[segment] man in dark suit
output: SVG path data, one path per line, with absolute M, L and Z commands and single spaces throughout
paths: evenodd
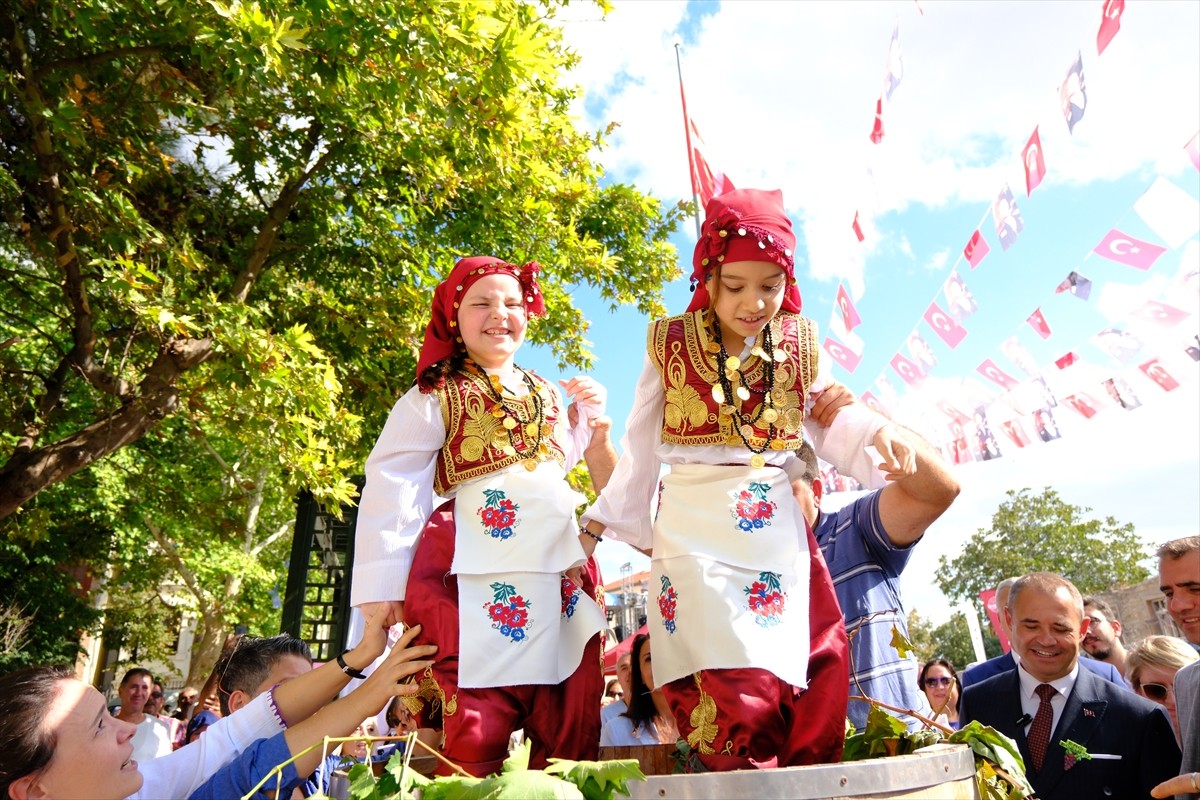
M 992 677 L 963 690 L 962 723 L 979 720 L 1016 740 L 1025 764 L 1027 778 L 1041 800 L 1075 800 L 1079 798 L 1149 798 L 1152 787 L 1179 772 L 1180 754 L 1168 717 L 1161 707 L 1079 668 L 1079 650 L 1088 625 L 1079 591 L 1063 577 L 1049 573 L 1031 573 L 1013 583 L 1006 612 L 1018 663 L 1018 668 Z M 1066 751 L 1063 742 L 1070 741 L 1085 748 L 1090 758 L 1077 757 Z
M 964 671 L 960 677 L 964 688 L 1004 672 L 1016 669 L 1016 663 L 1010 651 L 970 667 Z M 1093 659 L 1081 658 L 1079 662 L 1080 666 L 1124 688 L 1129 688 L 1120 671 L 1111 664 Z M 1008 625 L 1005 611 L 1010 589 L 1016 578 L 1007 578 L 997 585 L 995 598 L 997 606 L 999 622 L 1007 638 L 1011 641 L 1012 635 Z

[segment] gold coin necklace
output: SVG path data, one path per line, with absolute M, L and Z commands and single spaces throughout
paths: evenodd
M 763 363 L 764 377 L 762 390 L 752 389 L 745 376 L 740 358 L 728 355 L 724 345 L 719 320 L 713 315 L 710 335 L 716 347 L 718 382 L 712 386 L 712 397 L 719 404 L 721 414 L 735 417 L 732 426 L 741 442 L 751 453 L 750 466 L 757 469 L 765 465 L 764 451 L 775 448 L 777 430 L 775 424 L 780 412 L 774 407 L 775 363 L 787 359 L 784 351 L 774 348 L 770 323 L 763 330 L 762 347 L 754 347 L 750 353 L 759 357 Z M 760 421 L 766 423 L 767 436 L 763 447 L 752 446 L 753 426 Z M 741 407 L 750 400 L 753 394 L 760 394 L 762 399 L 753 418 L 743 414 Z
M 520 372 L 531 397 L 534 408 L 533 416 L 527 419 L 522 417 L 518 407 L 511 406 L 503 399 L 504 388 L 499 377 L 488 373 L 468 358 L 464 363 L 487 388 L 488 394 L 494 402 L 488 412 L 501 423 L 495 430 L 492 446 L 508 457 L 523 456 L 525 470 L 534 471 L 540 461 L 550 453 L 544 440 L 553 432 L 545 420 L 544 404 L 537 386 L 529 373 L 515 364 L 513 368 Z M 524 440 L 519 443 L 516 434 L 518 430 Z M 525 447 L 532 439 L 532 445 Z

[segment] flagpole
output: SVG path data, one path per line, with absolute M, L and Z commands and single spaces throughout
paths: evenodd
M 681 66 L 680 53 L 680 45 L 677 41 L 674 46 L 676 52 L 677 70 L 679 78 L 681 101 L 689 166 L 689 170 L 693 199 L 696 209 L 695 223 L 697 239 L 701 238 L 701 215 L 704 211 L 700 206 L 696 167 L 694 161 L 694 151 L 691 138 L 690 121 L 687 110 Z

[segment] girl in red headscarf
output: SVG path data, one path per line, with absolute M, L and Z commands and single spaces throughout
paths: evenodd
M 650 324 L 646 358 L 616 471 L 597 502 L 584 514 L 586 529 L 580 540 L 587 550 L 603 531 L 653 554 L 648 617 L 656 678 L 672 708 L 680 733 L 706 768 L 717 770 L 830 762 L 840 759 L 849 684 L 846 634 L 830 576 L 790 486 L 805 470 L 797 455 L 806 427 L 821 456 L 855 476 L 877 473 L 863 449 L 883 427 L 878 417 L 851 405 L 841 408 L 828 431 L 805 425 L 806 405 L 825 381 L 819 377 L 816 326 L 800 314 L 801 300 L 794 273 L 795 238 L 779 191 L 737 190 L 710 200 L 693 260 L 694 296 L 687 313 Z M 668 465 L 654 520 L 645 511 L 650 508 L 662 465 Z M 837 392 L 822 401 L 825 415 Z
M 532 760 L 542 765 L 548 757 L 595 759 L 599 737 L 599 699 L 602 689 L 599 632 L 607 626 L 603 609 L 593 598 L 600 581 L 596 565 L 580 545 L 574 509 L 586 500 L 565 482 L 565 473 L 584 456 L 597 479 L 610 472 L 616 456 L 607 436 L 604 387 L 584 376 L 561 383 L 572 403 L 568 409 L 555 385 L 514 364 L 530 318 L 545 313 L 535 262 L 519 267 L 491 257 L 461 259 L 435 293 L 414 387 L 397 402 L 366 464 L 366 480 L 357 520 L 351 601 L 368 615 L 385 602 L 409 625 L 422 624 L 420 644 L 436 644 L 437 661 L 420 682 L 420 693 L 410 706 L 425 725 L 441 723 L 446 757 L 474 775 L 495 773 L 506 756 L 511 732 L 523 728 L 532 745 Z

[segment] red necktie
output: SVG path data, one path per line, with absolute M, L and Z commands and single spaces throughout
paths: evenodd
M 1053 711 L 1050 700 L 1058 693 L 1053 686 L 1043 683 L 1036 688 L 1035 692 L 1040 699 L 1040 703 L 1027 735 L 1027 743 L 1035 771 L 1040 772 L 1049 743 L 1052 730 L 1053 716 Z

